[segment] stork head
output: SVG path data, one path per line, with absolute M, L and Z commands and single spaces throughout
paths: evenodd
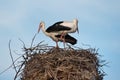
M 41 21 L 39 25 L 38 32 L 39 33 L 41 28 L 44 27 L 45 23 L 44 25 L 44 22 Z
M 73 22 L 77 24 L 78 24 L 78 19 L 73 19 Z
M 73 19 L 74 24 L 75 22 L 76 28 L 76 29 L 79 35 L 78 23 L 78 19 Z

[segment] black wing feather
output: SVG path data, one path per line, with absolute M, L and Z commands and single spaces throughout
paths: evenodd
M 65 36 L 65 42 L 69 43 L 73 45 L 77 43 L 77 40 L 73 37 L 67 34 Z M 54 37 L 60 38 L 61 36 L 62 35 L 57 35 Z M 63 40 L 59 40 L 62 42 L 63 42 Z
M 70 30 L 71 28 L 65 26 L 59 25 L 64 22 L 62 21 L 58 22 L 57 22 L 51 26 L 46 29 L 46 32 L 55 32 L 67 30 Z

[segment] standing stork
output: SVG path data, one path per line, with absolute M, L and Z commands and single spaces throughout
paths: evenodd
M 79 34 L 78 24 L 78 20 L 77 19 L 73 19 L 73 21 L 60 21 L 55 23 L 51 26 L 46 29 L 47 34 L 48 33 L 52 33 L 47 35 L 52 35 L 50 34 L 54 35 L 52 34 L 56 35 L 54 34 L 59 35 L 57 34 L 62 35 L 59 37 L 63 40 L 64 44 L 64 48 L 65 46 L 65 35 L 69 33 L 73 33 L 77 31 Z M 39 33 L 41 27 L 43 27 L 44 29 L 45 25 L 44 22 L 41 22 L 40 25 L 41 25 L 38 30 Z M 44 33 L 45 33 L 45 32 L 44 31 Z M 63 39 L 63 37 L 64 37 L 64 38 Z
M 38 34 L 41 28 L 43 32 L 43 33 L 51 38 L 52 38 L 52 40 L 56 42 L 56 46 L 58 49 L 58 41 L 64 42 L 63 41 L 63 39 L 61 39 L 62 34 L 60 34 L 60 33 L 56 31 L 54 32 L 55 31 L 52 32 L 46 31 L 50 29 L 49 28 L 45 30 L 45 23 L 44 22 L 40 22 L 38 30 Z M 77 40 L 69 35 L 67 33 L 64 37 L 64 41 L 69 43 L 73 45 L 76 44 Z M 65 47 L 65 46 L 64 45 L 64 47 Z
M 77 43 L 77 40 L 73 37 L 67 34 L 64 36 L 65 42 L 69 43 L 73 45 Z M 56 35 L 54 36 L 59 39 L 57 40 L 62 42 L 64 41 L 60 38 L 62 36 L 60 35 Z
M 50 32 L 56 32 L 60 34 L 62 34 L 62 36 L 61 37 L 68 33 L 73 33 L 77 31 L 79 34 L 78 24 L 78 20 L 77 19 L 73 19 L 73 21 L 61 21 L 57 22 L 51 26 L 45 31 Z

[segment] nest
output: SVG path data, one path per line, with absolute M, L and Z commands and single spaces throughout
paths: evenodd
M 41 45 L 31 48 L 24 48 L 25 54 L 27 55 L 24 55 L 24 60 L 22 66 L 25 66 L 22 68 L 22 72 L 19 74 L 21 75 L 20 80 L 103 80 L 104 75 L 105 75 L 102 69 L 101 70 L 102 65 L 100 60 L 99 60 L 97 51 L 94 49 L 76 49 L 69 47 L 65 49 L 51 47 Z

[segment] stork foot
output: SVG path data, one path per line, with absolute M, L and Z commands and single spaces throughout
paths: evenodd
M 56 42 L 56 47 L 55 48 L 59 49 L 58 42 Z
M 54 47 L 57 48 L 59 48 L 59 46 Z

